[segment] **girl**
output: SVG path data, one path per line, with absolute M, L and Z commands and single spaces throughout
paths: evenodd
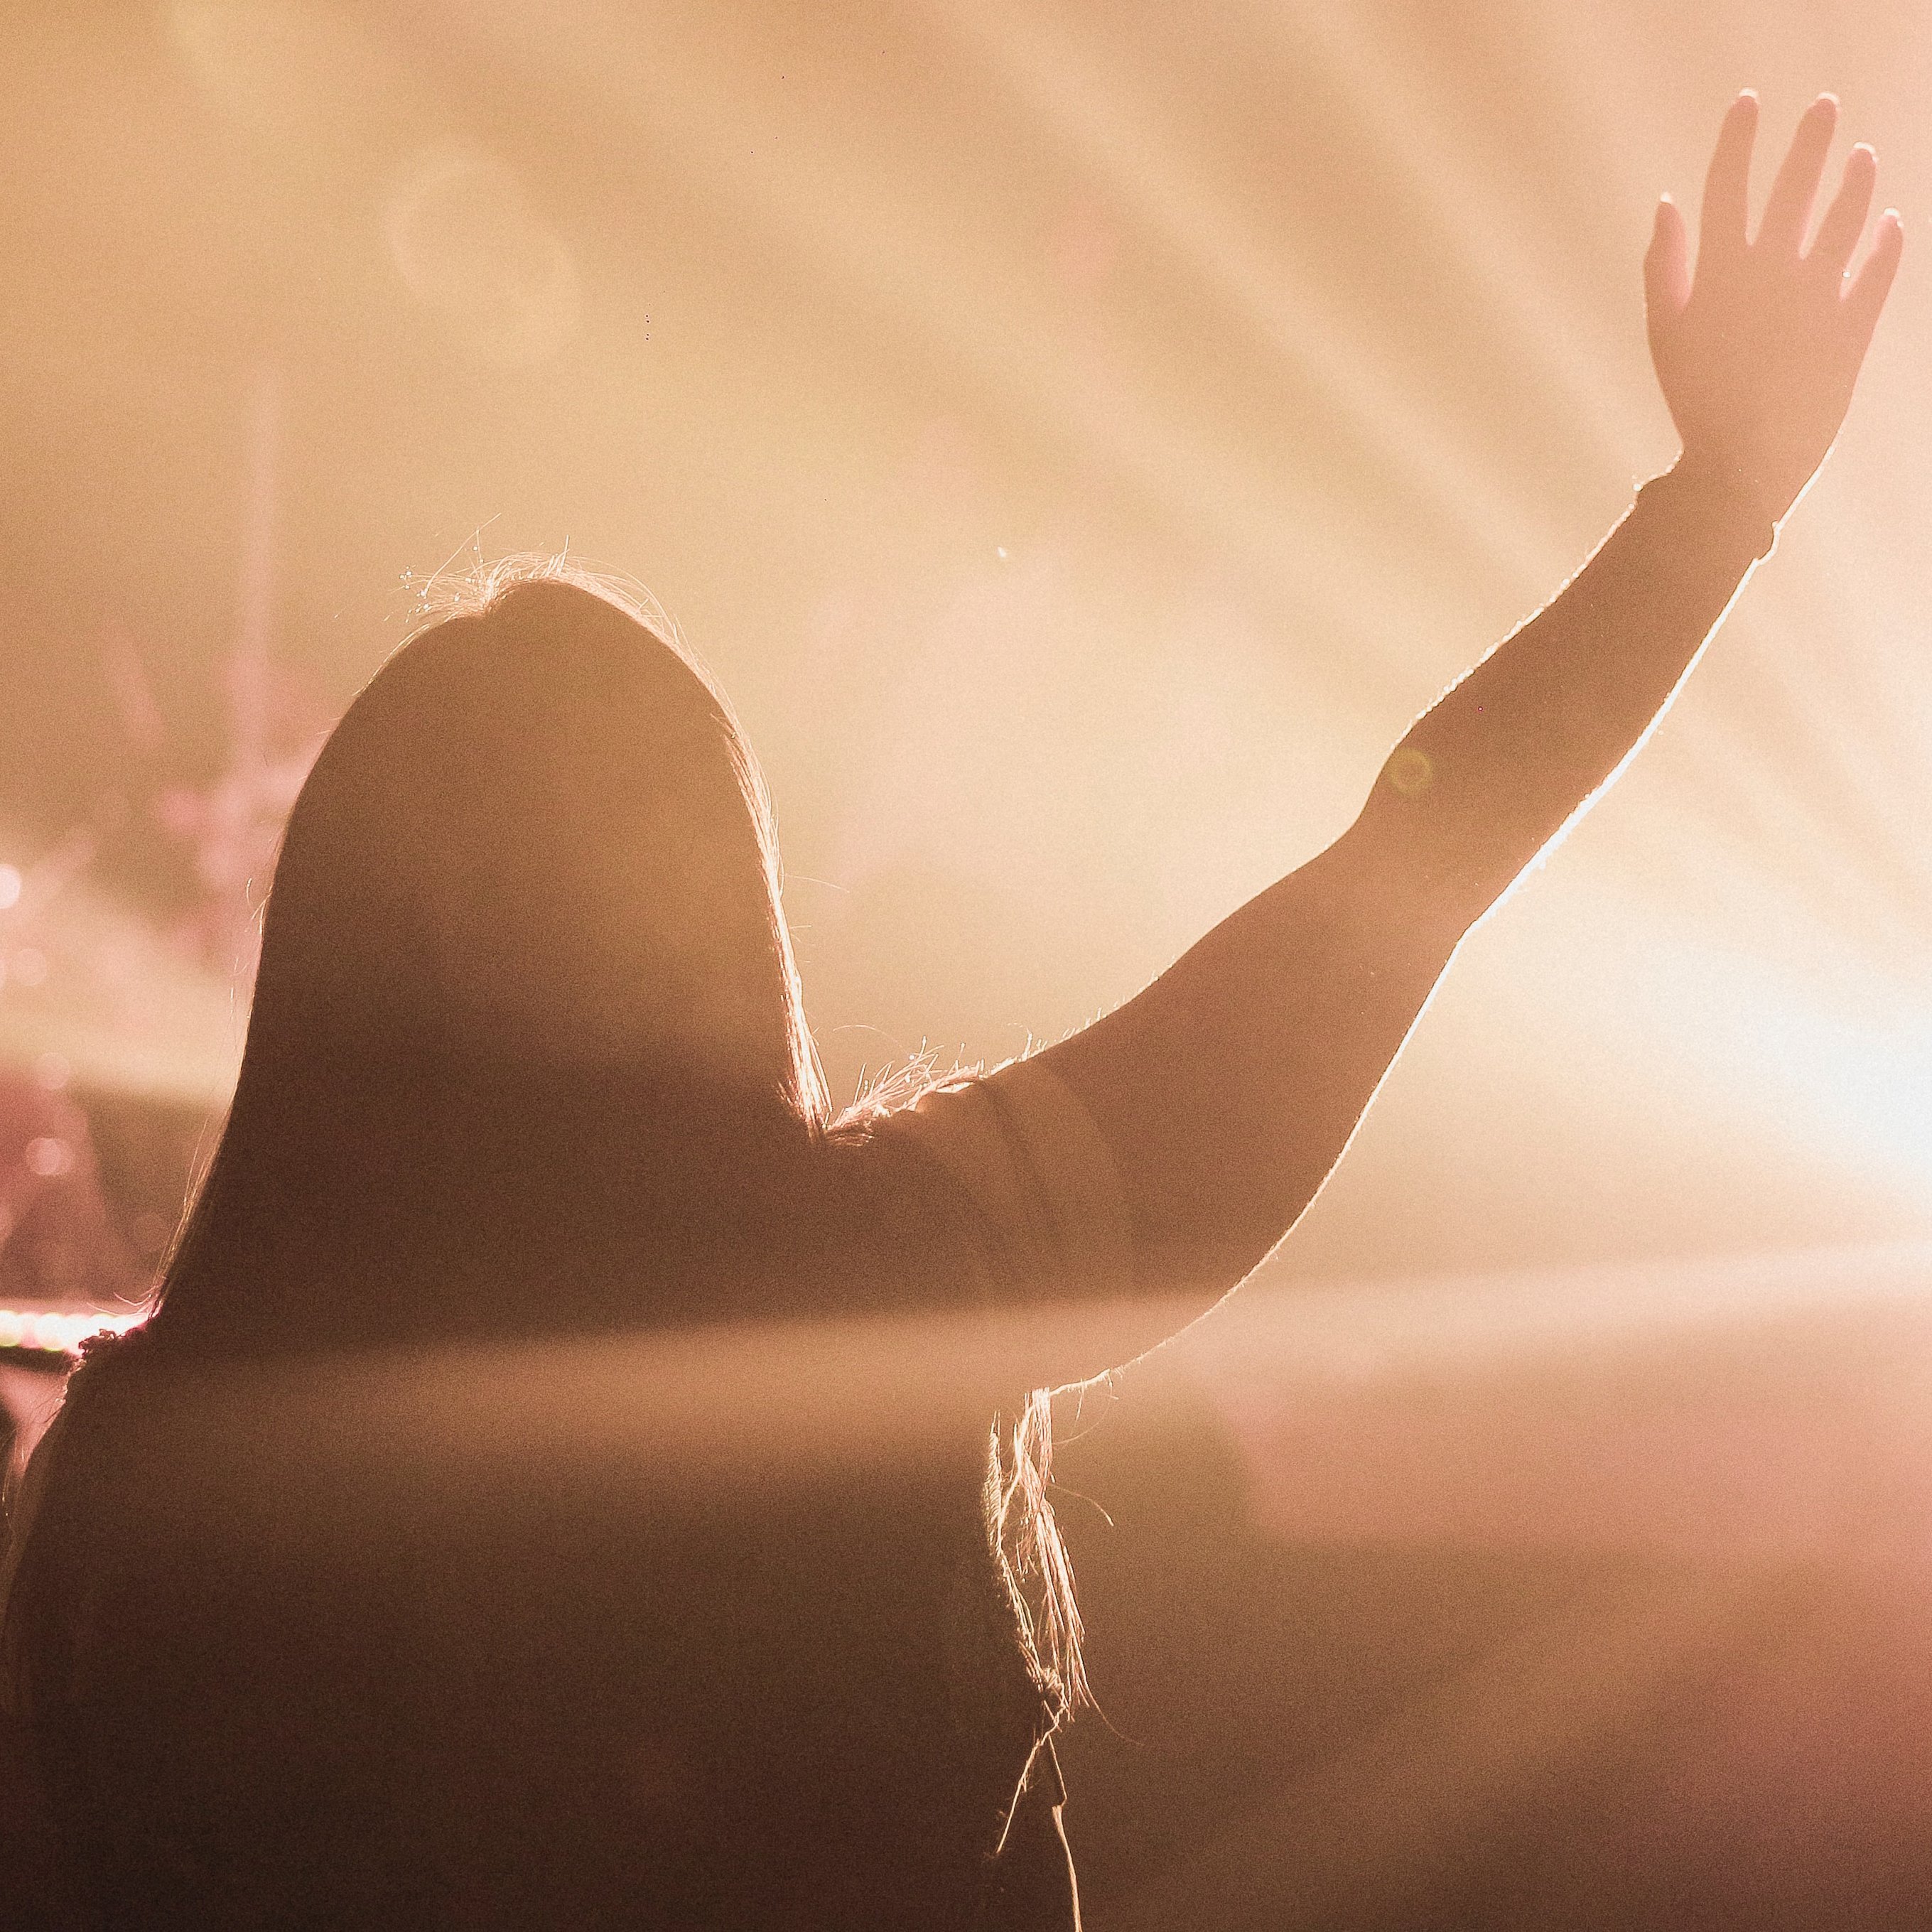
M 562 572 L 508 573 L 402 648 L 350 708 L 291 816 L 270 899 L 246 1054 L 226 1131 L 144 1329 L 84 1361 L 16 1510 L 5 1627 L 14 1711 L 89 1912 L 110 1925 L 1077 1925 L 1050 1738 L 1082 1699 L 1078 1622 L 1046 1499 L 1046 1389 L 1124 1360 L 1242 1280 L 1318 1190 L 1462 937 L 1613 773 L 1656 718 L 1834 439 L 1901 248 L 1895 217 L 1849 280 L 1875 176 L 1860 147 L 1808 252 L 1803 244 L 1836 113 L 1826 98 L 1804 118 L 1753 241 L 1744 216 L 1755 100 L 1732 107 L 1711 166 L 1695 281 L 1677 212 L 1664 202 L 1646 268 L 1653 360 L 1684 446 L 1565 591 L 1434 706 L 1388 760 L 1357 823 L 1330 849 L 1226 920 L 1134 1000 L 1032 1058 L 835 1116 L 824 1093 L 779 904 L 770 818 L 752 760 L 721 698 L 641 612 Z M 424 1361 L 466 1388 L 570 1336 L 656 1349 L 634 1385 L 650 1448 L 599 1462 L 598 1405 L 559 1384 L 534 1448 L 472 1488 L 432 1482 L 430 1407 L 405 1412 L 421 1438 L 385 1444 L 344 1390 Z M 908 1375 L 929 1425 L 890 1456 L 836 1435 L 832 1419 L 898 1400 Z M 904 1314 L 941 1319 L 892 1360 L 866 1339 Z

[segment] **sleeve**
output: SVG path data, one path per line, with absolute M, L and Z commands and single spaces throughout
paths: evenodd
M 995 1299 L 1024 1300 L 1124 1294 L 1131 1291 L 1132 1247 L 1126 1208 L 1112 1154 L 1084 1104 L 1064 1082 L 1037 1060 L 1015 1060 L 989 1072 L 973 1072 L 935 1084 L 874 1129 L 875 1138 L 895 1144 L 940 1174 L 966 1204 L 984 1262 L 987 1290 Z

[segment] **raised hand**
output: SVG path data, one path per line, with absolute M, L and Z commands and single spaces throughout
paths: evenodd
M 1777 176 L 1755 238 L 1747 238 L 1748 184 L 1759 105 L 1748 92 L 1732 104 L 1719 136 L 1706 183 L 1694 281 L 1684 219 L 1667 196 L 1661 202 L 1645 266 L 1649 342 L 1658 377 L 1684 445 L 1682 468 L 1725 480 L 1774 525 L 1799 497 L 1838 436 L 1867 346 L 1900 261 L 1904 230 L 1896 212 L 1887 211 L 1856 275 L 1846 272 L 1864 225 L 1876 180 L 1876 156 L 1863 144 L 1852 149 L 1838 189 L 1808 251 L 1804 245 L 1838 111 L 1834 98 L 1821 95 L 1805 112 Z

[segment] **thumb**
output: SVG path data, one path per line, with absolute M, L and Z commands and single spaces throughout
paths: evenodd
M 1682 214 L 1666 194 L 1659 201 L 1651 242 L 1645 256 L 1644 268 L 1647 322 L 1653 348 L 1682 314 L 1689 300 L 1690 284 L 1688 238 Z

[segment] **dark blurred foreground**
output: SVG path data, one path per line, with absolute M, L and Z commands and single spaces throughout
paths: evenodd
M 1507 1330 L 1514 1301 L 1474 1290 L 1435 1306 L 1366 1291 L 1345 1352 L 1328 1308 L 1261 1296 L 1084 1402 L 1062 1426 L 1060 1513 L 1078 1564 L 1100 1714 L 1085 1717 L 1063 1747 L 1087 1924 L 1100 1932 L 1168 1928 L 1828 1927 L 1932 1923 L 1932 1408 L 1920 1401 L 1932 1360 L 1932 1270 L 1897 1251 L 1760 1269 L 1720 1268 L 1678 1288 L 1676 1320 L 1659 1322 L 1640 1281 L 1575 1283 L 1527 1340 Z M 542 1514 L 540 1466 L 562 1438 L 556 1393 L 534 1364 L 522 1390 L 477 1395 L 504 1427 L 472 1470 L 484 1510 L 514 1489 Z M 778 1432 L 741 1432 L 724 1504 L 746 1546 L 796 1543 L 802 1467 Z M 10 1849 L 8 1922 L 31 1923 L 32 1846 Z M 410 1450 L 366 1426 L 383 1398 L 366 1389 L 350 1400 L 367 1456 Z M 893 1410 L 841 1444 L 822 1482 L 844 1484 Z M 289 1489 L 274 1540 L 327 1538 Z M 652 1437 L 643 1416 L 604 1427 L 598 1454 Z M 576 1420 L 627 1384 L 615 1362 Z M 1370 1342 L 1378 1324 L 1408 1339 L 1394 1352 Z M 434 1492 L 433 1450 L 410 1495 Z

